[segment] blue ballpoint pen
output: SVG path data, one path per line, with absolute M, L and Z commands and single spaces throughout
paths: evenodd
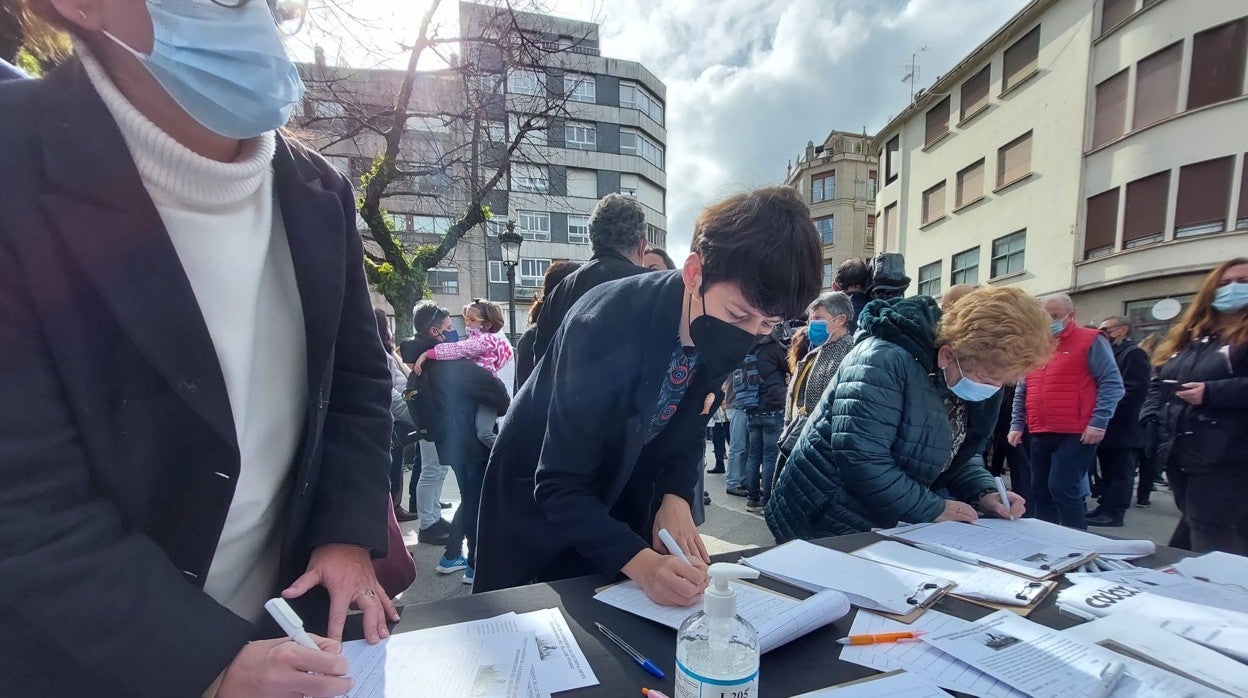
M 661 679 L 665 678 L 665 674 L 661 669 L 601 623 L 595 622 L 594 625 L 607 637 L 630 655 L 637 664 L 654 676 Z

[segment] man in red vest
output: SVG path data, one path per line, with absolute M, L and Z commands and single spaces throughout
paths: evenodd
M 1079 326 L 1074 320 L 1075 312 L 1073 301 L 1067 294 L 1056 294 L 1043 299 L 1043 307 L 1052 320 L 1051 330 L 1058 343 L 1053 358 L 1043 367 L 1034 371 L 1017 385 L 1008 442 L 1016 447 L 1021 441 L 1024 427 L 1031 433 L 1032 479 L 1032 505 L 1038 519 L 1086 530 L 1085 509 L 1086 477 L 1096 458 L 1096 450 L 1125 390 L 1109 342 L 1096 330 Z

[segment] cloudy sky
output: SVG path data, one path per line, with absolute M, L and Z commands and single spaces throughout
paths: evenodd
M 666 83 L 668 245 L 675 257 L 687 253 L 694 218 L 705 204 L 744 189 L 783 182 L 787 162 L 801 154 L 808 140 L 820 144 L 831 129 L 875 133 L 910 102 L 910 86 L 902 81 L 904 67 L 917 51 L 920 88 L 931 84 L 1027 3 L 1019 0 L 535 0 L 549 14 L 599 22 L 603 56 L 639 61 Z M 380 7 L 390 16 L 378 24 L 387 27 L 414 26 L 427 0 L 355 0 L 352 8 Z M 442 7 L 453 15 L 458 3 L 443 0 Z M 368 32 L 371 41 L 383 41 L 377 32 Z M 515 5 L 526 9 L 532 4 L 517 0 Z

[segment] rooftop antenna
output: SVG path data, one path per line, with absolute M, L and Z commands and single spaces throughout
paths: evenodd
M 903 76 L 901 82 L 910 82 L 910 97 L 913 103 L 915 95 L 920 72 L 920 67 L 917 61 L 918 54 L 927 50 L 927 45 L 924 45 L 912 54 L 911 62 L 907 65 L 903 65 Z

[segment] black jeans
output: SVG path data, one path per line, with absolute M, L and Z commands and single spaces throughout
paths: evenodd
M 727 455 L 728 429 L 728 424 L 725 422 L 714 422 L 712 426 L 712 437 L 713 449 L 716 461 L 715 465 L 715 469 L 724 469 Z
M 1102 512 L 1115 519 L 1121 519 L 1131 504 L 1131 495 L 1137 466 L 1138 448 L 1102 447 L 1098 447 L 1097 454 L 1102 475 L 1102 494 L 1101 506 Z
M 485 463 L 470 465 L 452 463 L 448 464 L 455 476 L 460 488 L 461 502 L 450 524 L 450 534 L 445 551 L 444 557 L 451 560 L 463 555 L 463 544 L 467 543 L 467 560 L 470 567 L 475 566 L 475 556 L 477 525 L 485 467 Z
M 1139 476 L 1136 497 L 1138 503 L 1149 503 L 1158 472 L 1154 459 L 1146 456 L 1144 448 L 1137 451 L 1138 463 L 1138 472 Z
M 409 434 L 416 429 L 410 422 L 395 421 L 392 431 L 390 483 L 391 495 L 396 507 L 402 506 L 402 489 L 404 454 L 408 445 L 415 442 L 409 440 Z M 412 477 L 409 486 L 409 498 L 410 510 L 415 511 L 415 487 L 418 480 L 421 466 L 421 459 L 419 449 L 415 447 L 415 452 Z
M 1172 464 L 1167 470 L 1167 477 L 1177 505 L 1183 516 L 1172 539 L 1172 545 L 1180 546 L 1190 542 L 1190 550 L 1200 553 L 1219 551 L 1240 555 L 1248 555 L 1248 480 L 1239 468 L 1229 467 L 1222 471 L 1192 473 L 1182 472 Z

